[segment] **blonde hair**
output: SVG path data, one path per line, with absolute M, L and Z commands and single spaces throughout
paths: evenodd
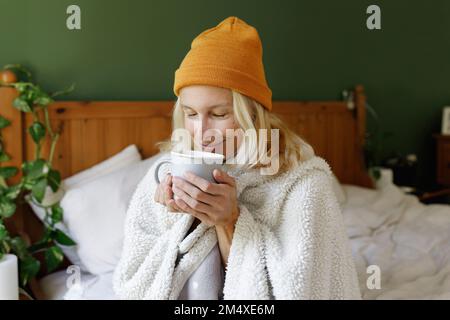
M 260 129 L 266 129 L 268 133 L 273 129 L 279 129 L 279 173 L 283 172 L 290 169 L 311 158 L 315 155 L 313 148 L 298 135 L 294 132 L 278 117 L 269 111 L 260 104 L 252 99 L 238 92 L 231 90 L 233 98 L 233 109 L 235 120 L 243 131 L 254 129 L 258 134 Z M 172 122 L 172 130 L 184 128 L 184 113 L 181 107 L 179 97 L 174 106 Z M 267 141 L 262 139 L 258 136 L 257 138 L 259 150 L 264 150 L 268 153 L 272 153 L 272 142 L 269 135 Z M 166 152 L 173 150 L 175 144 L 169 139 L 158 144 L 161 151 Z M 248 167 L 265 167 L 258 161 Z M 265 143 L 262 146 L 261 142 Z

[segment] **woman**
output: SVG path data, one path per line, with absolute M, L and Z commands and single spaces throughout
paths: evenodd
M 153 178 L 155 166 L 151 168 L 139 185 L 132 199 L 127 216 L 123 254 L 114 276 L 114 288 L 119 297 L 128 299 L 360 299 L 360 291 L 340 210 L 331 186 L 331 172 L 327 162 L 314 155 L 312 148 L 271 113 L 271 91 L 267 85 L 262 62 L 262 46 L 256 29 L 235 17 L 229 17 L 215 27 L 205 31 L 195 38 L 188 53 L 175 74 L 174 92 L 178 96 L 173 115 L 173 127 L 187 129 L 195 144 L 206 151 L 219 152 L 237 158 L 245 145 L 241 135 L 229 137 L 227 129 L 278 129 L 279 139 L 269 140 L 264 147 L 273 152 L 278 148 L 280 152 L 274 156 L 279 163 L 276 171 L 269 174 L 261 174 L 261 169 L 270 165 L 259 160 L 245 165 L 229 165 L 213 172 L 216 183 L 211 183 L 189 173 L 183 179 L 169 176 L 158 186 Z M 212 139 L 211 130 L 220 133 L 225 139 Z M 229 139 L 236 140 L 232 150 L 227 150 Z M 164 143 L 162 149 L 166 151 L 171 148 L 171 143 Z M 258 135 L 258 142 L 265 141 Z

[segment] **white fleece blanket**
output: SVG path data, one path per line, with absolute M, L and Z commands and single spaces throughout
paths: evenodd
M 343 188 L 347 198 L 343 208 L 344 217 L 351 243 L 360 281 L 360 287 L 364 299 L 450 299 L 450 205 L 425 205 L 419 202 L 416 196 L 406 195 L 393 184 L 380 190 L 372 190 L 344 184 Z M 368 276 L 366 269 L 368 265 L 377 265 L 381 272 L 381 289 L 369 289 L 366 283 Z
M 289 172 L 276 176 L 262 176 L 257 169 L 243 171 L 237 168 L 228 169 L 229 174 L 236 178 L 240 212 L 230 250 L 224 287 L 224 299 L 359 299 L 360 295 L 356 273 L 340 209 L 331 185 L 331 170 L 323 158 L 314 157 Z M 125 225 L 125 236 L 122 257 L 115 271 L 113 285 L 116 294 L 122 299 L 177 299 L 186 281 L 217 242 L 215 229 L 202 223 L 190 234 L 184 238 L 193 220 L 191 215 L 183 213 L 169 213 L 165 207 L 154 202 L 153 196 L 157 186 L 153 179 L 154 165 L 140 183 L 130 203 Z
M 362 294 L 364 299 L 450 299 L 450 205 L 422 205 L 415 196 L 405 195 L 394 186 L 380 190 L 372 190 L 343 184 L 343 212 L 360 280 Z M 111 277 L 93 281 L 91 275 L 83 275 L 84 294 L 76 296 L 73 291 L 68 294 L 76 299 L 107 299 L 113 297 Z M 64 270 L 45 277 L 40 283 L 44 291 L 50 299 L 61 299 L 67 290 L 66 283 L 68 275 Z M 366 266 L 375 264 L 381 267 L 381 289 L 368 290 L 366 283 L 367 277 Z

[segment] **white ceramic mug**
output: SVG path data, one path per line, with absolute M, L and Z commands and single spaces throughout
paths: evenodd
M 215 182 L 213 175 L 214 169 L 219 169 L 223 166 L 224 156 L 220 154 L 198 151 L 188 151 L 183 153 L 171 152 L 170 157 L 162 159 L 155 169 L 155 179 L 158 184 L 160 183 L 159 175 L 159 171 L 162 165 L 168 163 L 171 165 L 170 171 L 172 176 L 183 177 L 185 172 L 189 171 L 206 180 L 211 182 Z

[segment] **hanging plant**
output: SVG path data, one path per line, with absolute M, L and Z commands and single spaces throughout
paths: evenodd
M 43 200 L 48 188 L 55 192 L 60 188 L 61 180 L 60 172 L 52 167 L 52 163 L 55 149 L 60 133 L 53 129 L 49 119 L 48 107 L 56 96 L 68 93 L 74 90 L 74 85 L 64 91 L 48 94 L 32 81 L 31 72 L 19 65 L 6 65 L 0 73 L 0 86 L 7 86 L 16 88 L 19 95 L 13 102 L 13 106 L 21 112 L 31 114 L 33 121 L 27 131 L 35 145 L 35 151 L 33 160 L 23 162 L 20 167 L 2 165 L 11 159 L 5 150 L 3 145 L 2 130 L 12 124 L 9 120 L 0 115 L 0 260 L 5 253 L 14 253 L 19 258 L 19 268 L 20 284 L 23 289 L 31 279 L 36 276 L 41 269 L 41 263 L 36 257 L 36 253 L 43 252 L 48 273 L 53 271 L 60 265 L 64 258 L 62 250 L 57 244 L 68 246 L 76 245 L 74 241 L 56 226 L 63 218 L 63 210 L 59 203 L 45 204 Z M 11 235 L 5 225 L 4 220 L 11 217 L 16 213 L 18 206 L 26 202 L 32 202 L 45 210 L 44 225 L 45 229 L 42 238 L 35 243 L 28 244 L 21 236 Z M 6 180 L 18 174 L 20 169 L 23 175 L 17 184 L 9 185 Z M 48 138 L 51 142 L 48 155 L 42 155 L 42 145 Z M 22 77 L 22 81 L 17 80 Z

